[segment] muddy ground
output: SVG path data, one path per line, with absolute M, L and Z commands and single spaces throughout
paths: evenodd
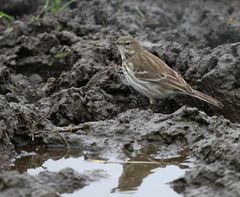
M 190 156 L 196 159 L 195 166 L 182 177 L 172 183 L 173 188 L 182 187 L 181 193 L 188 197 L 240 196 L 240 46 L 240 0 L 208 0 L 194 1 L 186 0 L 126 1 L 108 0 L 78 1 L 65 10 L 55 13 L 41 10 L 44 2 L 27 0 L 1 0 L 0 9 L 15 17 L 14 21 L 0 20 L 0 172 L 0 196 L 57 196 L 61 193 L 81 188 L 104 175 L 98 174 L 79 174 L 68 168 L 58 173 L 44 172 L 36 177 L 8 170 L 13 160 L 19 156 L 14 147 L 29 144 L 45 146 L 82 148 L 89 157 L 107 158 L 112 154 L 121 159 L 129 158 L 137 153 L 143 146 L 151 144 L 157 150 L 159 155 L 171 155 L 188 146 Z M 223 102 L 224 108 L 220 110 L 192 98 L 179 96 L 159 101 L 158 106 L 152 111 L 148 99 L 129 87 L 120 68 L 121 60 L 117 48 L 110 43 L 119 37 L 128 33 L 138 38 L 147 49 L 160 57 L 183 76 L 193 87 L 209 94 Z M 59 186 L 64 181 L 69 186 L 65 189 Z M 54 181 L 54 186 L 48 184 L 46 180 Z

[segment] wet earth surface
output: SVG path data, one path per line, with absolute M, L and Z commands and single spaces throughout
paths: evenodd
M 0 10 L 15 17 L 12 21 L 4 17 L 0 20 L 0 196 L 6 197 L 33 196 L 88 196 L 92 194 L 100 196 L 182 196 L 193 197 L 240 196 L 240 47 L 240 0 L 214 0 L 198 1 L 180 0 L 172 1 L 164 0 L 136 1 L 110 0 L 76 1 L 67 8 L 58 11 L 44 8 L 44 1 L 16 0 L 3 0 L 0 5 Z M 186 96 L 179 96 L 162 100 L 152 109 L 147 99 L 129 86 L 122 73 L 120 56 L 113 43 L 119 36 L 128 34 L 137 37 L 145 48 L 161 58 L 171 67 L 181 74 L 191 86 L 216 98 L 224 104 L 224 109 L 218 109 L 200 101 Z

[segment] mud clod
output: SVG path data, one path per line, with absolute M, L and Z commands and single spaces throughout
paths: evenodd
M 25 145 L 52 147 L 78 148 L 84 151 L 89 158 L 99 157 L 107 160 L 110 154 L 122 159 L 134 158 L 142 151 L 153 151 L 156 158 L 177 154 L 181 150 L 188 150 L 188 154 L 195 159 L 194 166 L 184 176 L 173 182 L 173 188 L 188 197 L 199 196 L 239 196 L 240 149 L 239 145 L 240 135 L 240 49 L 240 0 L 200 1 L 177 0 L 173 1 L 162 0 L 156 1 L 123 1 L 109 0 L 77 1 L 69 7 L 55 13 L 43 9 L 44 0 L 33 1 L 27 0 L 1 0 L 0 10 L 15 17 L 12 22 L 4 18 L 0 19 L 0 160 L 0 196 L 60 196 L 56 193 L 72 192 L 85 186 L 96 178 L 88 174 L 79 174 L 70 169 L 66 169 L 59 172 L 44 172 L 36 176 L 9 171 L 12 161 L 20 155 L 14 148 Z M 116 47 L 112 44 L 119 36 L 128 34 L 137 37 L 145 48 L 161 58 L 171 67 L 181 74 L 191 86 L 220 100 L 225 107 L 221 110 L 188 96 L 178 96 L 158 101 L 155 109 L 151 110 L 148 99 L 131 88 L 128 84 L 121 69 L 121 60 Z M 52 181 L 54 185 L 48 184 Z

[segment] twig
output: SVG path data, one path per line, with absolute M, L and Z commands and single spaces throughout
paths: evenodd
M 98 82 L 103 76 L 105 74 L 111 71 L 111 70 L 115 70 L 116 69 L 116 65 L 114 65 L 114 66 L 106 70 L 95 74 L 88 82 L 84 87 L 82 87 L 85 91 L 89 89 L 92 85 L 98 83 Z

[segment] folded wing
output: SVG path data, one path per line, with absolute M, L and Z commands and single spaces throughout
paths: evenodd
M 191 94 L 193 93 L 193 89 L 188 85 L 184 79 L 173 70 L 165 63 L 160 59 L 152 54 L 146 51 L 136 58 L 139 58 L 139 60 L 135 62 L 140 62 L 140 64 L 135 67 L 134 73 L 135 77 L 144 81 L 153 82 L 151 83 L 156 83 L 166 88 L 176 90 L 183 93 Z M 147 66 L 147 69 L 143 69 L 146 68 Z

